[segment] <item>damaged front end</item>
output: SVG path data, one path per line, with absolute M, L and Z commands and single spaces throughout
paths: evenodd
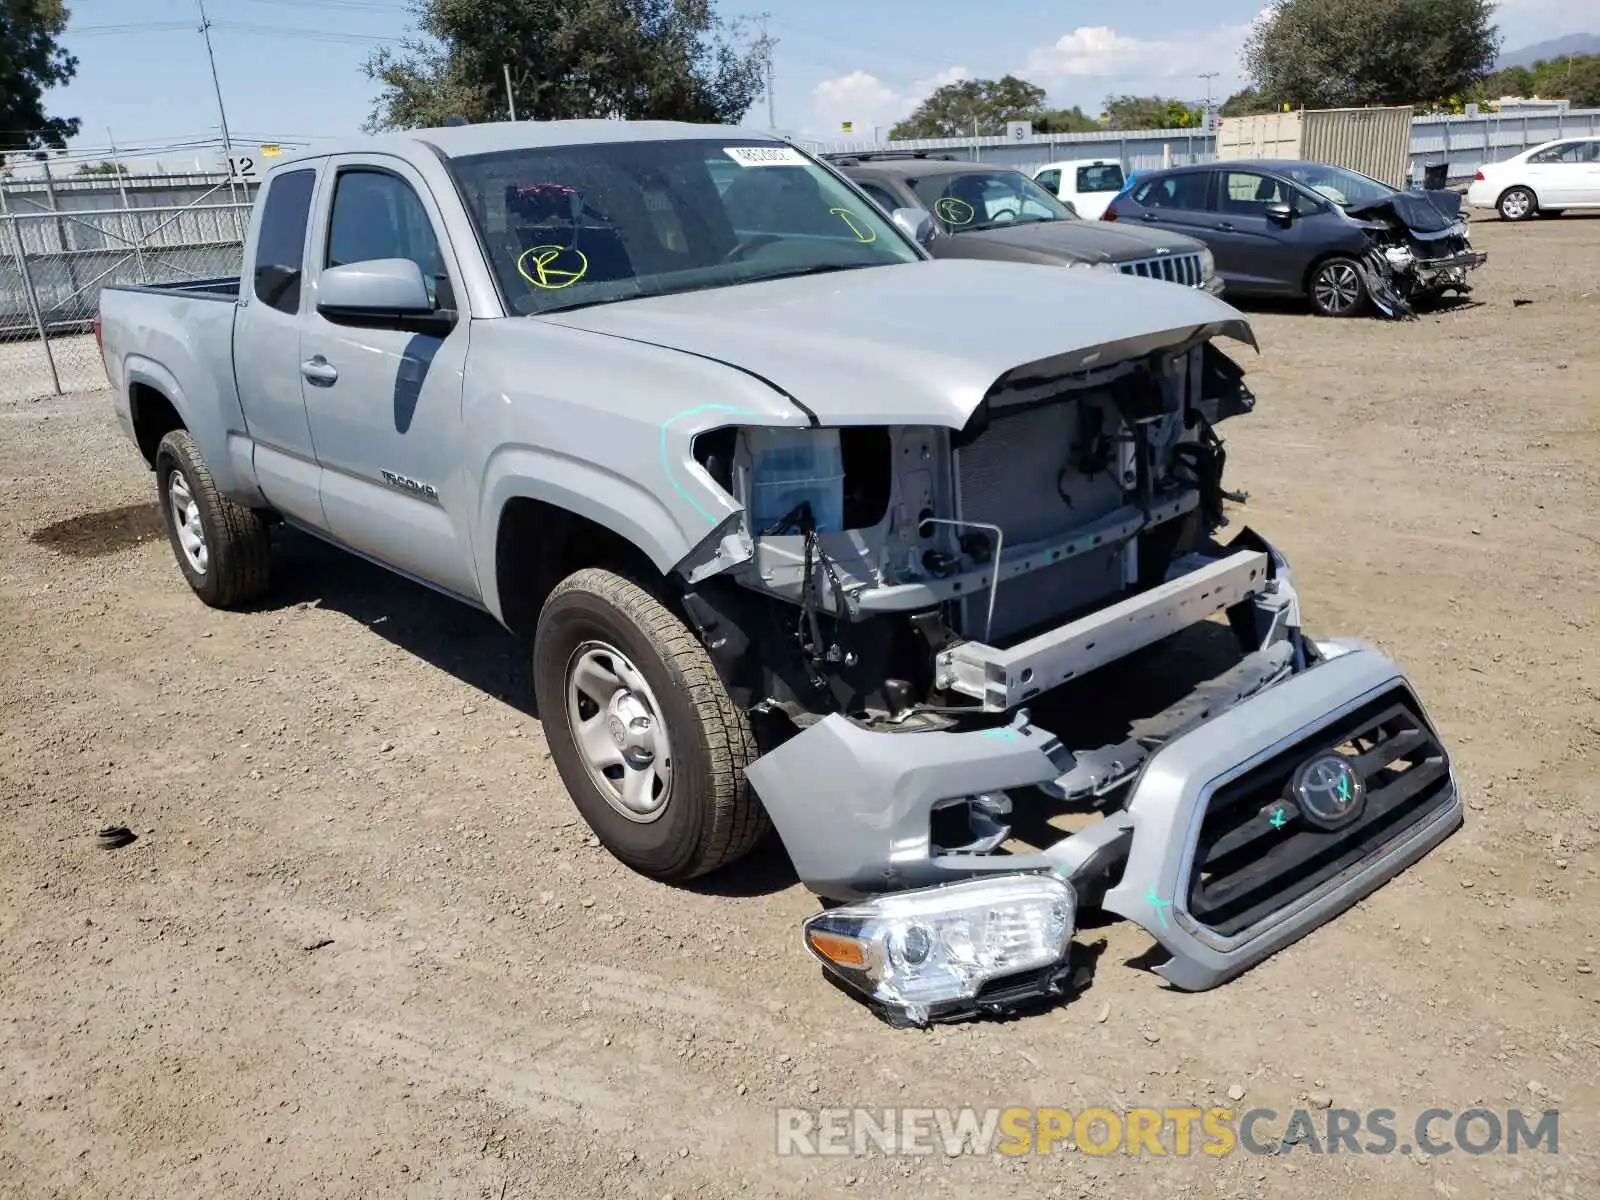
M 1141 924 L 1171 956 L 1158 970 L 1178 988 L 1215 987 L 1327 920 L 1414 861 L 1462 822 L 1449 756 L 1399 669 L 1375 651 L 1306 639 L 1288 561 L 1250 528 L 1217 540 L 1243 496 L 1224 487 L 1225 449 L 1216 427 L 1255 406 L 1239 366 L 1211 342 L 1216 325 L 1109 343 L 1009 370 L 992 384 L 962 425 L 708 427 L 693 436 L 694 468 L 743 510 L 685 564 L 684 608 L 735 701 L 779 729 L 747 772 L 803 883 L 835 906 L 806 922 L 806 945 L 832 976 L 895 1021 L 916 1025 L 1019 1010 L 1070 987 L 1071 943 L 1081 910 L 1100 907 Z M 1176 635 L 1209 632 L 1214 659 L 1179 688 L 1164 670 L 1133 695 L 1131 721 L 1105 719 L 1116 688 L 1105 668 L 1159 654 Z
M 1461 212 L 1461 195 L 1450 191 L 1400 192 L 1384 200 L 1346 209 L 1349 216 L 1366 224 L 1371 244 L 1358 262 L 1368 294 L 1375 308 L 1385 316 L 1404 319 L 1414 317 L 1417 305 L 1451 292 L 1464 296 L 1471 292 L 1467 274 L 1487 262 L 1487 254 L 1472 250 L 1468 222 Z

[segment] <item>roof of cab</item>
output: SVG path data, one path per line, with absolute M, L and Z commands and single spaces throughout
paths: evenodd
M 451 158 L 513 150 L 589 144 L 722 138 L 784 142 L 769 132 L 735 126 L 679 122 L 591 119 L 583 120 L 497 122 L 424 128 L 365 136 L 306 149 L 283 159 L 279 166 L 302 160 L 338 154 L 388 150 L 403 151 L 427 144 Z

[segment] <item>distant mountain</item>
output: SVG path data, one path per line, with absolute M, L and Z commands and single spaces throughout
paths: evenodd
M 1577 33 L 1545 41 L 1514 51 L 1502 54 L 1495 64 L 1496 71 L 1512 67 L 1531 67 L 1536 61 L 1553 59 L 1576 54 L 1600 54 L 1600 35 L 1589 33 Z

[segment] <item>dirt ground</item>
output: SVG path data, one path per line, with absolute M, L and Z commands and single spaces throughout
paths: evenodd
M 295 536 L 283 538 L 272 602 L 245 615 L 210 612 L 188 593 L 156 520 L 153 479 L 117 432 L 105 393 L 0 405 L 0 1196 L 810 1197 L 815 1196 L 1555 1197 L 1600 1195 L 1600 991 L 1596 929 L 1600 756 L 1600 218 L 1478 226 L 1490 258 L 1471 304 L 1408 323 L 1319 321 L 1287 308 L 1258 314 L 1262 356 L 1245 355 L 1260 408 L 1228 429 L 1232 484 L 1251 493 L 1245 516 L 1291 556 L 1311 630 L 1373 640 L 1405 664 L 1452 746 L 1470 804 L 1466 829 L 1357 908 L 1223 988 L 1197 996 L 1172 991 L 1138 965 L 1151 939 L 1125 922 L 1078 935 L 1100 950 L 1086 991 L 1042 1016 L 923 1032 L 894 1032 L 823 981 L 797 936 L 816 904 L 776 853 L 685 890 L 633 876 L 594 844 L 559 786 L 532 709 L 525 653 L 488 619 Z M 1313 1107 L 1396 1109 L 1401 1132 L 1425 1108 L 1561 1109 L 1559 1155 L 1121 1156 L 779 1158 L 775 1110 L 826 1106 Z M 129 847 L 101 850 L 94 833 L 118 823 L 140 835 Z

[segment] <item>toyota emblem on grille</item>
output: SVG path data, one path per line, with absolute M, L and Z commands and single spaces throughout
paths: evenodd
M 1291 792 L 1302 814 L 1311 824 L 1326 830 L 1335 830 L 1350 824 L 1360 816 L 1366 795 L 1365 785 L 1347 757 L 1331 753 L 1318 756 L 1299 766 L 1291 781 Z

